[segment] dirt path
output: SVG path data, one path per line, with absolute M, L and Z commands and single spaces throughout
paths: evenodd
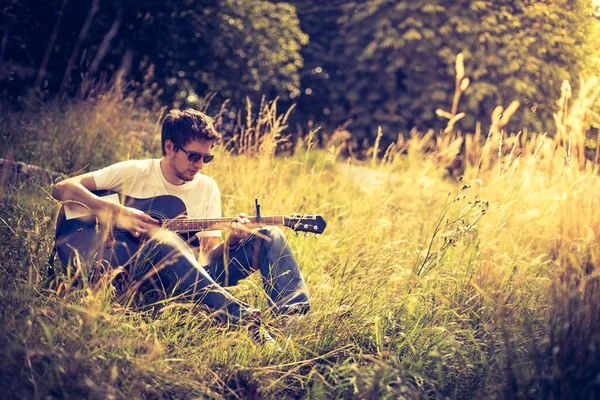
M 385 189 L 384 188 L 386 184 L 396 184 L 400 183 L 400 178 L 396 173 L 389 171 L 379 171 L 366 166 L 348 164 L 339 167 L 339 172 L 344 174 L 347 178 L 352 180 L 356 185 L 368 191 Z

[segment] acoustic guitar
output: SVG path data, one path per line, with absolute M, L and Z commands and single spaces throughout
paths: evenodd
M 77 257 L 82 263 L 99 262 L 114 268 L 127 265 L 135 256 L 143 240 L 134 236 L 129 231 L 102 223 L 83 206 L 72 202 L 67 202 L 61 207 L 57 220 L 55 240 L 55 248 L 61 262 L 65 267 Z M 112 201 L 143 211 L 159 221 L 161 228 L 173 231 L 189 243 L 196 238 L 195 233 L 207 230 L 219 229 L 230 225 L 236 218 L 188 219 L 184 202 L 177 197 L 166 195 L 142 199 L 130 197 L 117 192 L 105 191 L 94 191 L 93 193 Z M 260 216 L 259 207 L 257 203 L 257 216 L 249 218 L 252 226 L 285 226 L 297 232 L 311 233 L 316 235 L 323 233 L 326 223 L 320 215 Z

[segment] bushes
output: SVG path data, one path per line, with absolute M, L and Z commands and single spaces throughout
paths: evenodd
M 161 112 L 147 110 L 137 106 L 132 96 L 124 98 L 119 88 L 114 88 L 101 95 L 84 100 L 62 104 L 56 101 L 42 105 L 29 103 L 20 111 L 5 111 L 2 116 L 0 157 L 11 159 L 70 174 L 80 173 L 102 167 L 129 158 L 141 158 L 159 155 L 160 132 L 157 128 Z

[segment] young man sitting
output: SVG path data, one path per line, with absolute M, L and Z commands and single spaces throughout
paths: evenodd
M 235 285 L 256 270 L 260 271 L 264 288 L 271 302 L 271 310 L 277 314 L 306 313 L 309 308 L 309 296 L 304 279 L 283 233 L 278 227 L 266 227 L 253 230 L 248 227 L 250 222 L 242 212 L 233 224 L 227 243 L 222 242 L 220 230 L 203 231 L 197 234 L 199 241 L 199 255 L 197 259 L 188 244 L 177 235 L 158 226 L 158 221 L 140 210 L 111 202 L 91 192 L 101 190 L 116 191 L 133 198 L 148 198 L 164 195 L 176 196 L 184 202 L 188 218 L 221 218 L 220 190 L 214 180 L 200 172 L 204 164 L 213 161 L 212 147 L 220 137 L 209 117 L 196 110 L 171 110 L 162 123 L 162 158 L 120 162 L 102 169 L 67 179 L 55 185 L 52 194 L 57 200 L 81 202 L 102 220 L 112 220 L 117 227 L 125 229 L 142 241 L 140 260 L 127 266 L 132 281 L 140 283 L 138 296 L 154 297 L 152 291 L 159 291 L 161 296 L 182 298 L 204 305 L 220 319 L 233 323 L 257 321 L 261 313 L 233 296 L 223 287 Z M 222 256 L 225 248 L 228 257 Z

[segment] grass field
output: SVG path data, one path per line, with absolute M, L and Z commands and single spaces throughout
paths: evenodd
M 366 162 L 347 157 L 343 132 L 316 139 L 315 133 L 300 139 L 292 152 L 275 156 L 275 148 L 285 141 L 285 116 L 278 116 L 274 107 L 265 105 L 257 120 L 248 120 L 237 132 L 235 152 L 217 148 L 217 159 L 203 171 L 219 183 L 225 216 L 244 210 L 252 214 L 255 197 L 261 200 L 263 214 L 319 213 L 328 221 L 327 229 L 320 238 L 288 236 L 311 292 L 312 312 L 286 324 L 272 316 L 266 317 L 282 352 L 253 343 L 246 332 L 221 326 L 184 304 L 171 304 L 158 312 L 129 310 L 116 302 L 109 282 L 74 285 L 64 271 L 48 290 L 45 271 L 53 243 L 54 223 L 59 204 L 50 197 L 48 187 L 25 186 L 4 188 L 0 210 L 0 397 L 13 398 L 445 398 L 597 398 L 600 391 L 600 300 L 598 278 L 600 219 L 598 166 L 584 157 L 581 106 L 576 98 L 557 118 L 557 131 L 549 135 L 523 133 L 508 135 L 498 128 L 468 136 L 463 144 L 461 134 L 413 134 L 385 151 L 374 146 Z M 103 99 L 33 112 L 9 113 L 2 125 L 7 145 L 3 155 L 72 173 L 130 157 L 159 156 L 158 125 L 161 110 L 139 111 L 131 101 L 110 93 Z M 258 307 L 267 306 L 256 276 L 231 289 L 234 294 Z M 462 144 L 464 154 L 460 173 L 453 166 Z

